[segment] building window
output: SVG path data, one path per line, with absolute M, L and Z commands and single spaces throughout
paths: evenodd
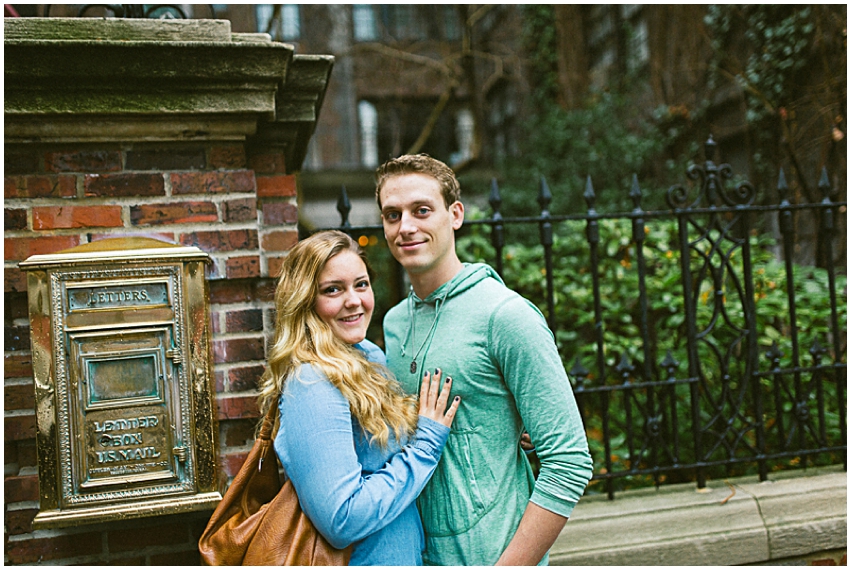
M 588 37 L 588 41 L 590 56 L 590 66 L 592 70 L 599 69 L 605 70 L 616 62 L 617 56 L 617 41 L 614 22 L 613 21 L 611 7 L 607 5 L 595 5 L 590 8 L 590 21 Z
M 282 41 L 297 40 L 300 36 L 300 21 L 299 6 L 294 4 L 274 5 L 269 5 L 257 4 L 255 10 L 257 25 L 257 31 L 265 33 L 269 33 L 273 40 Z
M 397 5 L 392 7 L 393 19 L 393 35 L 398 39 L 413 39 L 416 34 L 416 29 L 419 23 L 415 17 L 414 11 L 415 7 L 410 5 Z
M 358 4 L 352 6 L 354 41 L 372 41 L 377 39 L 377 34 L 375 18 L 372 5 Z
M 367 101 L 360 101 L 358 105 L 358 116 L 360 128 L 361 166 L 368 168 L 374 168 L 378 166 L 378 120 L 376 107 Z
M 629 70 L 637 70 L 649 62 L 649 40 L 647 27 L 647 23 L 642 14 L 640 5 L 621 5 L 622 15 L 626 25 L 627 35 L 627 64 Z
M 472 156 L 474 137 L 474 118 L 472 112 L 467 109 L 462 109 L 457 112 L 455 119 L 455 133 L 458 144 L 458 150 L 451 155 L 450 160 L 453 164 L 470 159 Z
M 300 19 L 299 6 L 294 4 L 284 4 L 282 7 L 282 36 L 284 40 L 295 40 L 300 38 Z
M 442 8 L 442 12 L 444 28 L 444 37 L 446 40 L 453 41 L 461 39 L 461 30 L 458 13 L 454 5 L 445 5 L 440 8 Z
M 257 23 L 257 32 L 268 33 L 274 37 L 274 30 L 270 28 L 270 23 L 272 19 L 274 9 L 272 5 L 266 5 L 260 4 L 256 6 L 255 11 Z
M 518 112 L 516 102 L 518 96 L 515 85 L 505 80 L 501 80 L 491 89 L 487 99 L 487 106 L 489 110 L 487 120 L 487 136 L 492 142 L 484 147 L 482 152 L 487 151 L 492 153 L 492 159 L 496 165 L 504 165 L 509 158 L 518 156 L 517 139 L 518 122 L 517 117 Z
M 421 40 L 426 39 L 426 30 L 425 23 L 417 12 L 419 5 L 394 4 L 382 6 L 385 28 L 395 40 Z
M 588 13 L 588 48 L 592 84 L 601 87 L 611 80 L 612 75 L 639 70 L 648 63 L 650 54 L 647 24 L 641 5 L 627 5 L 595 5 L 590 7 Z

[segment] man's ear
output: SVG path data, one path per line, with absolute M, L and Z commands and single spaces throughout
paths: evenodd
M 464 206 L 462 202 L 456 201 L 449 207 L 449 211 L 452 218 L 452 226 L 454 230 L 458 230 L 462 226 L 464 219 Z

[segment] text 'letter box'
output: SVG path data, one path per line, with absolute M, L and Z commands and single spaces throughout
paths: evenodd
M 198 248 L 179 246 L 145 238 L 115 238 L 95 242 L 54 254 L 32 256 L 19 265 L 27 271 L 36 408 L 40 496 L 40 511 L 34 522 L 34 528 L 59 527 L 213 508 L 221 499 L 217 478 L 217 429 L 213 407 L 208 338 L 208 306 L 204 267 L 209 257 Z

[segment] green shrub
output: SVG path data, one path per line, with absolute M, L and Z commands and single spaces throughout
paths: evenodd
M 585 386 L 617 385 L 625 381 L 616 368 L 626 354 L 635 370 L 626 375 L 632 383 L 644 381 L 644 355 L 636 252 L 630 219 L 600 220 L 599 275 L 606 377 L 598 378 L 593 282 L 584 220 L 556 223 L 553 250 L 556 341 L 567 371 L 579 360 L 589 372 Z M 726 242 L 719 252 L 710 242 L 700 242 L 690 250 L 692 279 L 697 282 L 704 259 L 711 259 L 712 268 L 695 287 L 697 332 L 703 337 L 696 345 L 702 378 L 698 393 L 704 452 L 712 450 L 708 459 L 722 461 L 754 455 L 756 415 L 752 386 L 747 384 L 744 294 L 742 248 Z M 597 474 L 606 472 L 602 418 L 610 421 L 612 469 L 618 471 L 646 467 L 654 452 L 661 465 L 696 462 L 692 441 L 691 394 L 688 384 L 579 396 Z M 645 281 L 651 378 L 646 381 L 664 381 L 668 375 L 659 362 L 669 353 L 679 364 L 674 374 L 679 380 L 688 377 L 688 350 L 677 224 L 672 220 L 647 220 L 644 230 Z M 781 367 L 792 367 L 792 347 L 785 267 L 773 258 L 771 238 L 756 234 L 749 236 L 753 273 L 753 290 L 760 372 L 771 369 L 766 354 L 775 343 L 783 353 Z M 825 348 L 833 347 L 830 335 L 830 302 L 826 271 L 818 268 L 794 267 L 795 297 L 800 352 L 799 367 L 813 364 L 807 351 L 816 339 Z M 504 249 L 504 278 L 508 286 L 536 304 L 546 316 L 546 281 L 543 246 L 511 244 Z M 784 450 L 790 444 L 779 440 L 795 429 L 790 410 L 793 399 L 791 374 L 778 379 L 767 375 L 760 379 L 767 440 L 772 452 Z M 458 252 L 465 261 L 493 262 L 495 255 L 486 226 L 477 225 L 458 240 Z M 819 446 L 840 441 L 838 411 L 830 384 L 829 389 L 824 442 L 808 431 L 806 446 Z M 846 277 L 837 277 L 840 330 L 847 330 Z M 661 437 L 648 446 L 647 428 L 651 397 Z M 816 381 L 806 381 L 811 419 L 817 415 Z M 709 471 L 717 476 L 753 469 L 753 463 Z M 652 484 L 650 477 L 632 477 L 616 485 Z M 775 391 L 780 390 L 784 404 L 780 413 L 774 408 Z M 470 218 L 484 218 L 482 212 L 470 211 Z M 789 460 L 775 462 L 774 468 L 790 464 Z M 836 458 L 820 457 L 819 462 L 833 462 Z M 626 435 L 629 426 L 635 435 L 631 441 Z

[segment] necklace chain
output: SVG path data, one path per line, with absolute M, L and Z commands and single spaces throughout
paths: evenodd
M 417 363 L 417 359 L 421 352 L 428 342 L 437 324 L 438 314 L 436 309 L 434 320 L 430 329 L 427 333 L 419 348 L 415 353 L 410 364 L 410 370 L 411 374 L 416 374 L 418 366 Z M 411 316 L 411 325 L 413 332 L 414 338 L 415 340 L 416 329 L 415 325 L 416 315 L 416 311 L 412 311 Z
M 425 338 L 419 348 L 414 355 L 411 362 L 410 366 L 410 370 L 411 374 L 416 374 L 417 370 L 417 359 L 420 353 L 423 349 L 428 341 L 429 334 L 427 333 Z M 412 322 L 412 327 L 414 327 L 415 322 Z

